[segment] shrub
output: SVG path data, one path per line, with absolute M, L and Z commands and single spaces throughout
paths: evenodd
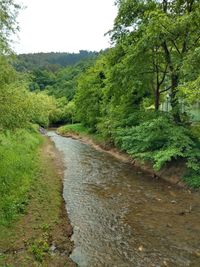
M 200 150 L 199 141 L 191 134 L 190 130 L 182 126 L 176 124 L 168 117 L 164 115 L 158 115 L 158 117 L 148 121 L 146 121 L 136 126 L 118 129 L 115 133 L 115 142 L 117 146 L 124 150 L 133 157 L 138 159 L 142 161 L 151 161 L 153 165 L 156 170 L 160 170 L 164 166 L 166 162 L 170 162 L 172 160 L 181 158 L 185 159 L 190 175 L 187 174 L 185 180 L 192 179 L 191 177 L 195 177 L 195 184 L 193 181 L 193 185 L 197 186 L 197 183 L 200 187 L 200 178 L 199 174 L 200 168 L 199 164 L 200 156 Z

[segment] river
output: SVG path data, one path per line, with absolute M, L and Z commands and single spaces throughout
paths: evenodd
M 200 267 L 200 202 L 199 193 L 192 193 L 188 190 L 180 189 L 166 183 L 141 172 L 128 163 L 124 163 L 106 152 L 96 150 L 92 147 L 77 140 L 60 136 L 53 132 L 47 133 L 54 142 L 58 150 L 62 152 L 65 166 L 64 189 L 63 194 L 67 205 L 67 209 L 74 231 L 72 238 L 75 245 L 71 258 L 81 267 L 141 267 L 178 266 L 182 267 L 189 266 Z

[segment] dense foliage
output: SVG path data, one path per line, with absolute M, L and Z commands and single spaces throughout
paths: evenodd
M 55 125 L 74 121 L 74 105 L 73 100 L 76 90 L 78 77 L 90 66 L 91 66 L 97 57 L 98 53 L 96 52 L 81 51 L 77 54 L 61 53 L 45 53 L 21 55 L 17 56 L 17 61 L 12 62 L 15 69 L 20 71 L 20 73 L 28 78 L 27 83 L 30 91 L 38 94 L 40 103 L 37 107 L 46 105 L 41 103 L 41 91 L 43 96 L 46 95 L 46 102 L 50 102 L 55 104 L 56 108 L 50 110 L 54 110 L 54 112 L 51 112 L 50 121 L 46 120 L 46 121 Z M 49 123 L 44 123 L 39 121 L 35 121 L 45 126 Z M 47 100 L 47 96 L 51 97 Z M 32 98 L 35 96 L 32 94 Z
M 76 119 L 80 121 L 93 132 L 100 133 L 105 138 L 127 152 L 134 158 L 144 161 L 150 161 L 157 170 L 165 166 L 167 162 L 182 160 L 186 165 L 188 170 L 184 178 L 191 185 L 196 187 L 200 186 L 200 151 L 198 126 L 193 126 L 191 114 L 192 105 L 199 103 L 199 78 L 200 72 L 199 63 L 200 35 L 200 1 L 180 1 L 176 0 L 164 1 L 117 0 L 118 12 L 113 29 L 110 33 L 115 46 L 99 57 L 95 64 L 83 73 L 78 80 L 77 90 L 74 99 L 76 111 Z M 160 104 L 169 106 L 166 111 L 161 111 Z
M 46 53 L 22 54 L 18 55 L 17 58 L 17 62 L 15 62 L 15 66 L 18 71 L 32 71 L 39 68 L 40 69 L 44 69 L 50 71 L 55 71 L 62 67 L 72 66 L 83 60 L 87 59 L 91 59 L 96 57 L 98 53 L 89 51 L 82 50 L 78 52 L 80 53 L 61 53 L 56 52 Z
M 31 125 L 31 123 L 38 123 L 43 126 L 48 126 L 51 116 L 55 115 L 56 104 L 53 98 L 41 93 L 31 93 L 27 90 L 25 80 L 14 71 L 5 58 L 1 58 L 1 66 L 0 95 L 0 170 L 0 224 L 7 225 L 16 217 L 18 213 L 23 211 L 28 200 L 28 192 L 36 173 L 37 148 L 40 143 L 40 137 L 37 130 L 36 132 Z
M 10 54 L 11 52 L 10 46 L 9 45 L 11 40 L 10 39 L 10 35 L 14 33 L 18 30 L 18 24 L 16 19 L 18 14 L 19 9 L 20 11 L 20 6 L 14 1 L 16 0 L 2 0 L 4 1 L 0 1 L 0 56 L 1 56 L 5 54 Z

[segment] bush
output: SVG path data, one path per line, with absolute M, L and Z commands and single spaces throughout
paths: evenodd
M 166 162 L 170 162 L 172 160 L 181 158 L 185 159 L 187 167 L 189 171 L 185 179 L 190 180 L 195 176 L 195 184 L 193 181 L 193 185 L 197 186 L 197 183 L 200 187 L 200 178 L 199 174 L 200 168 L 199 164 L 200 156 L 200 150 L 199 141 L 191 134 L 190 130 L 182 126 L 176 124 L 168 117 L 164 115 L 158 115 L 158 117 L 144 122 L 139 125 L 131 127 L 123 128 L 118 129 L 115 133 L 115 144 L 119 147 L 124 150 L 133 157 L 138 159 L 142 161 L 148 161 L 152 162 L 155 169 L 160 170 L 164 166 Z

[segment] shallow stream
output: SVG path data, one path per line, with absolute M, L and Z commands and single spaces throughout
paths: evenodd
M 191 193 L 187 190 L 179 189 L 141 172 L 128 163 L 124 163 L 106 152 L 99 151 L 88 145 L 76 140 L 59 136 L 53 132 L 49 132 L 49 135 L 54 142 L 58 150 L 63 153 L 65 167 L 64 190 L 63 194 L 67 205 L 67 209 L 74 231 L 72 238 L 75 244 L 75 249 L 70 257 L 81 267 L 143 267 L 178 266 L 183 267 L 187 266 L 200 267 L 200 197 L 199 193 Z

